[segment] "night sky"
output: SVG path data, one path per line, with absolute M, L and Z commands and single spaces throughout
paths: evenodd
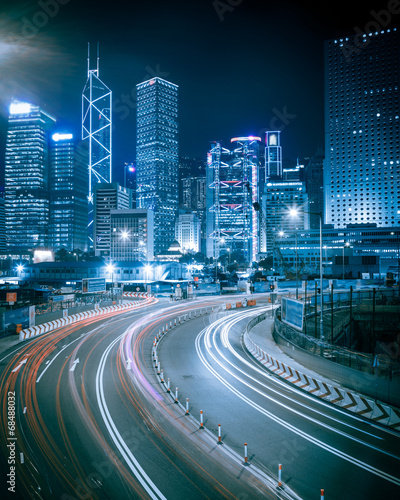
M 228 147 L 230 138 L 239 135 L 261 135 L 266 129 L 281 128 L 284 157 L 293 160 L 312 155 L 324 140 L 323 117 L 323 40 L 344 34 L 355 35 L 355 26 L 364 32 L 368 22 L 375 21 L 371 9 L 378 13 L 396 0 L 358 3 L 354 5 L 347 1 L 321 2 L 317 8 L 310 2 L 235 0 L 150 1 L 106 2 L 87 0 L 52 0 L 34 1 L 1 0 L 0 11 L 0 164 L 3 172 L 5 136 L 9 103 L 12 97 L 38 104 L 58 118 L 59 130 L 70 130 L 80 136 L 81 94 L 87 75 L 87 42 L 92 44 L 92 68 L 96 63 L 96 43 L 100 42 L 100 77 L 113 91 L 114 116 L 113 167 L 115 180 L 121 179 L 122 164 L 135 160 L 135 84 L 154 76 L 160 76 L 180 86 L 179 104 L 180 154 L 204 159 L 211 140 L 222 140 Z M 388 28 L 399 26 L 400 13 L 384 18 Z

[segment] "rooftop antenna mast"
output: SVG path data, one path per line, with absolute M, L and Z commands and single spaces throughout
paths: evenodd
M 97 75 L 99 78 L 99 42 L 97 42 Z

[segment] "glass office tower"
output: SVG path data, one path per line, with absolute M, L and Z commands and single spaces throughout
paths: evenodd
M 48 181 L 49 131 L 55 123 L 55 119 L 37 106 L 28 103 L 13 101 L 10 107 L 5 159 L 5 223 L 8 251 L 23 251 L 46 245 L 48 241 L 49 207 Z
M 175 233 L 175 222 L 178 206 L 178 168 L 179 163 L 178 154 L 178 86 L 163 79 L 156 77 L 137 85 L 137 138 L 136 157 L 137 179 L 137 207 L 150 209 L 154 211 L 154 251 L 157 255 L 167 250 L 174 239 Z
M 81 148 L 77 149 L 72 133 L 57 133 L 52 135 L 50 154 L 50 221 L 49 242 L 51 247 L 56 251 L 63 247 L 69 251 L 78 250 L 87 251 L 87 226 L 88 210 L 87 197 L 88 181 L 86 159 Z
M 400 110 L 399 106 L 400 44 L 399 32 L 394 28 L 372 33 L 329 40 L 325 45 L 325 152 L 324 175 L 325 203 L 325 222 L 337 228 L 343 228 L 350 224 L 361 224 L 374 223 L 379 227 L 392 227 L 400 224 Z
M 257 212 L 254 208 L 254 204 L 258 202 L 259 154 L 259 144 L 262 138 L 251 136 L 231 138 L 232 150 L 222 147 L 220 142 L 213 143 L 207 157 L 207 210 L 206 214 L 207 234 L 207 256 L 216 259 L 223 255 L 229 255 L 238 254 L 247 263 L 255 262 L 258 251 L 259 229 L 259 220 Z

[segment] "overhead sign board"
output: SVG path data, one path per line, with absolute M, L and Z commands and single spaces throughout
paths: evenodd
M 301 301 L 284 297 L 282 297 L 281 320 L 285 323 L 299 330 L 303 331 L 304 311 L 304 303 Z
M 82 279 L 82 293 L 93 293 L 102 292 L 106 290 L 106 282 L 105 278 L 89 278 L 85 279 Z

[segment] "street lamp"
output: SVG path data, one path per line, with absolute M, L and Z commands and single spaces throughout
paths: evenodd
M 112 301 L 113 299 L 114 294 L 113 291 L 114 286 L 113 279 L 113 274 L 115 270 L 115 267 L 113 263 L 111 261 L 108 265 L 107 263 L 106 269 L 110 275 L 111 279 L 111 287 Z
M 349 242 L 345 242 L 343 246 L 343 251 L 342 268 L 342 278 L 344 281 L 345 277 L 345 273 L 344 256 L 345 256 L 344 254 L 345 248 L 350 246 L 350 244 Z
M 151 265 L 147 264 L 144 266 L 145 274 L 145 291 L 147 291 L 147 282 L 149 279 L 149 272 L 150 272 L 152 268 Z
M 295 263 L 296 283 L 296 299 L 298 299 L 298 249 L 297 234 L 297 230 L 296 228 L 295 235 Z M 284 237 L 285 235 L 284 231 L 280 230 L 278 234 L 279 234 L 280 237 Z
M 16 267 L 16 269 L 18 274 L 18 278 L 21 278 L 21 274 L 24 270 L 24 265 L 20 264 L 19 263 Z
M 302 213 L 312 215 L 319 215 L 320 243 L 320 297 L 321 301 L 320 308 L 321 315 L 320 322 L 320 337 L 322 340 L 324 336 L 323 333 L 323 261 L 322 238 L 322 213 L 303 211 L 302 209 Z M 289 216 L 295 217 L 299 215 L 298 209 L 294 208 L 289 211 Z
M 124 187 L 127 188 L 127 170 L 131 173 L 135 172 L 135 168 L 133 164 L 131 164 L 125 163 L 124 170 Z

